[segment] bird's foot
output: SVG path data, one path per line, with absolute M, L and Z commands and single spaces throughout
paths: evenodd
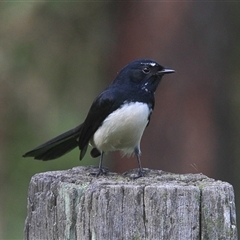
M 96 172 L 91 172 L 90 175 L 97 177 L 101 175 L 108 175 L 106 174 L 110 171 L 108 169 L 102 168 L 98 168 L 98 171 Z
M 143 169 L 139 169 L 138 174 L 138 175 L 133 177 L 132 179 L 137 179 L 141 177 L 144 177 L 145 175 L 145 171 Z

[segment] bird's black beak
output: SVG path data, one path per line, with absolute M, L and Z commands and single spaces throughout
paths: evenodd
M 176 71 L 174 70 L 165 68 L 157 72 L 157 75 L 161 75 L 173 73 Z

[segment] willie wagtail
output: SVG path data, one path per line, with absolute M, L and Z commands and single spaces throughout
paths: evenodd
M 23 157 L 33 157 L 36 159 L 45 161 L 58 158 L 77 147 L 80 149 L 80 160 L 84 157 L 89 144 L 93 147 L 91 151 L 91 156 L 96 157 L 100 156 L 99 169 L 97 176 L 105 173 L 102 167 L 103 156 L 105 152 L 120 150 L 124 155 L 136 154 L 139 167 L 138 178 L 144 175 L 140 160 L 140 141 L 143 133 L 146 127 L 149 123 L 151 114 L 154 108 L 154 93 L 164 74 L 174 73 L 174 70 L 165 68 L 153 60 L 145 59 L 140 59 L 132 62 L 123 68 L 117 75 L 114 81 L 94 100 L 85 120 L 82 124 L 54 138 L 24 154 Z

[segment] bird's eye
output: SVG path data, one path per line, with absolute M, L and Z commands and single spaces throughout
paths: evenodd
M 143 73 L 145 74 L 149 74 L 150 72 L 150 68 L 148 67 L 144 67 L 142 70 Z

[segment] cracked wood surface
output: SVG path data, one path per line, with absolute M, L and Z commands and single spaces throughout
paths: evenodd
M 143 169 L 147 172 L 146 177 L 133 180 L 132 176 L 137 173 L 137 169 L 129 171 L 123 175 L 109 172 L 107 176 L 93 177 L 89 173 L 93 171 L 93 167 L 77 167 L 69 170 L 40 173 L 32 177 L 29 187 L 28 200 L 28 213 L 25 224 L 25 239 L 29 240 L 46 239 L 77 239 L 81 240 L 90 239 L 104 240 L 125 239 L 164 239 L 169 240 L 208 239 L 212 240 L 222 239 L 237 240 L 236 216 L 235 209 L 234 194 L 232 186 L 228 183 L 211 179 L 201 174 L 174 174 L 157 170 Z

